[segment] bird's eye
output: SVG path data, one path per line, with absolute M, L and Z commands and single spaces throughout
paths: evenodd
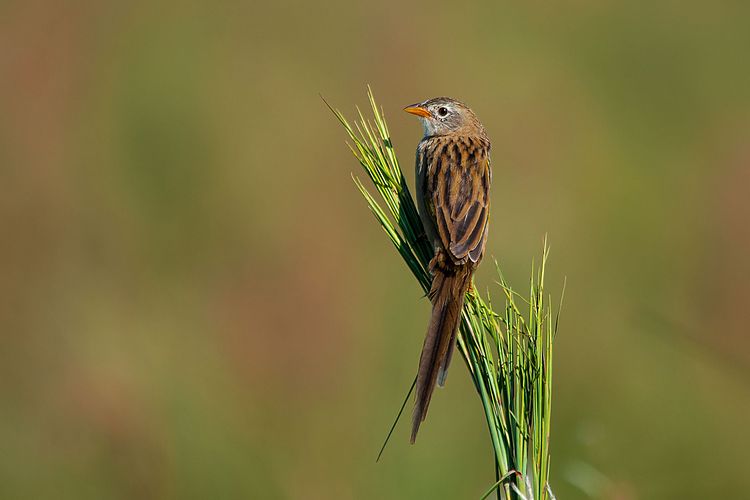
M 445 117 L 448 113 L 448 109 L 445 107 L 440 107 L 438 110 L 438 115 L 441 117 Z

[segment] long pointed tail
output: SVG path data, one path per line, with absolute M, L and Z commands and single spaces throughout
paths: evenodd
M 416 385 L 416 402 L 412 419 L 411 444 L 415 442 L 420 425 L 425 419 L 432 394 L 437 382 L 440 386 L 444 384 L 456 341 L 456 336 L 461 317 L 465 294 L 469 288 L 473 270 L 469 265 L 457 266 L 446 266 L 436 258 L 431 265 L 433 276 L 431 290 L 429 295 L 433 305 L 431 317 L 420 359 Z

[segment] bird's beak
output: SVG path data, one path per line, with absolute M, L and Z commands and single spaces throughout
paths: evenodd
M 411 105 L 404 108 L 404 111 L 408 113 L 427 118 L 431 116 L 430 112 L 425 108 L 417 104 Z

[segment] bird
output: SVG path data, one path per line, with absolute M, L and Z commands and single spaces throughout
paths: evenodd
M 432 311 L 420 358 L 416 381 L 416 391 L 410 442 L 414 444 L 421 424 L 425 419 L 435 385 L 444 386 L 455 345 L 465 296 L 472 286 L 472 278 L 483 257 L 487 238 L 489 217 L 489 194 L 492 177 L 490 165 L 490 141 L 484 128 L 474 112 L 460 101 L 446 97 L 438 97 L 407 106 L 403 110 L 420 118 L 425 133 L 416 150 L 415 177 L 417 208 L 426 236 L 434 250 L 434 256 L 429 263 L 431 286 L 428 296 L 432 305 Z

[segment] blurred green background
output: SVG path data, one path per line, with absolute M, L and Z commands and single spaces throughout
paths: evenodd
M 567 275 L 566 302 L 556 348 L 552 483 L 559 499 L 740 498 L 750 496 L 747 468 L 750 443 L 750 321 L 750 3 L 737 1 L 695 2 L 333 2 L 3 2 L 0 8 L 0 235 L 0 497 L 75 499 L 224 498 L 305 499 L 477 498 L 494 481 L 491 454 L 480 406 L 460 361 L 454 364 L 447 388 L 436 394 L 417 446 L 408 446 L 407 425 L 401 425 L 380 464 L 373 460 L 416 368 L 430 306 L 372 218 L 349 177 L 358 168 L 343 143 L 344 134 L 318 96 L 319 92 L 351 117 L 369 82 L 383 107 L 408 175 L 421 128 L 401 107 L 438 94 L 461 98 L 480 115 L 493 141 L 493 208 L 488 249 L 521 291 L 547 231 L 552 248 L 549 285 L 556 297 Z M 476 279 L 480 288 L 495 286 L 492 267 L 486 263 Z

